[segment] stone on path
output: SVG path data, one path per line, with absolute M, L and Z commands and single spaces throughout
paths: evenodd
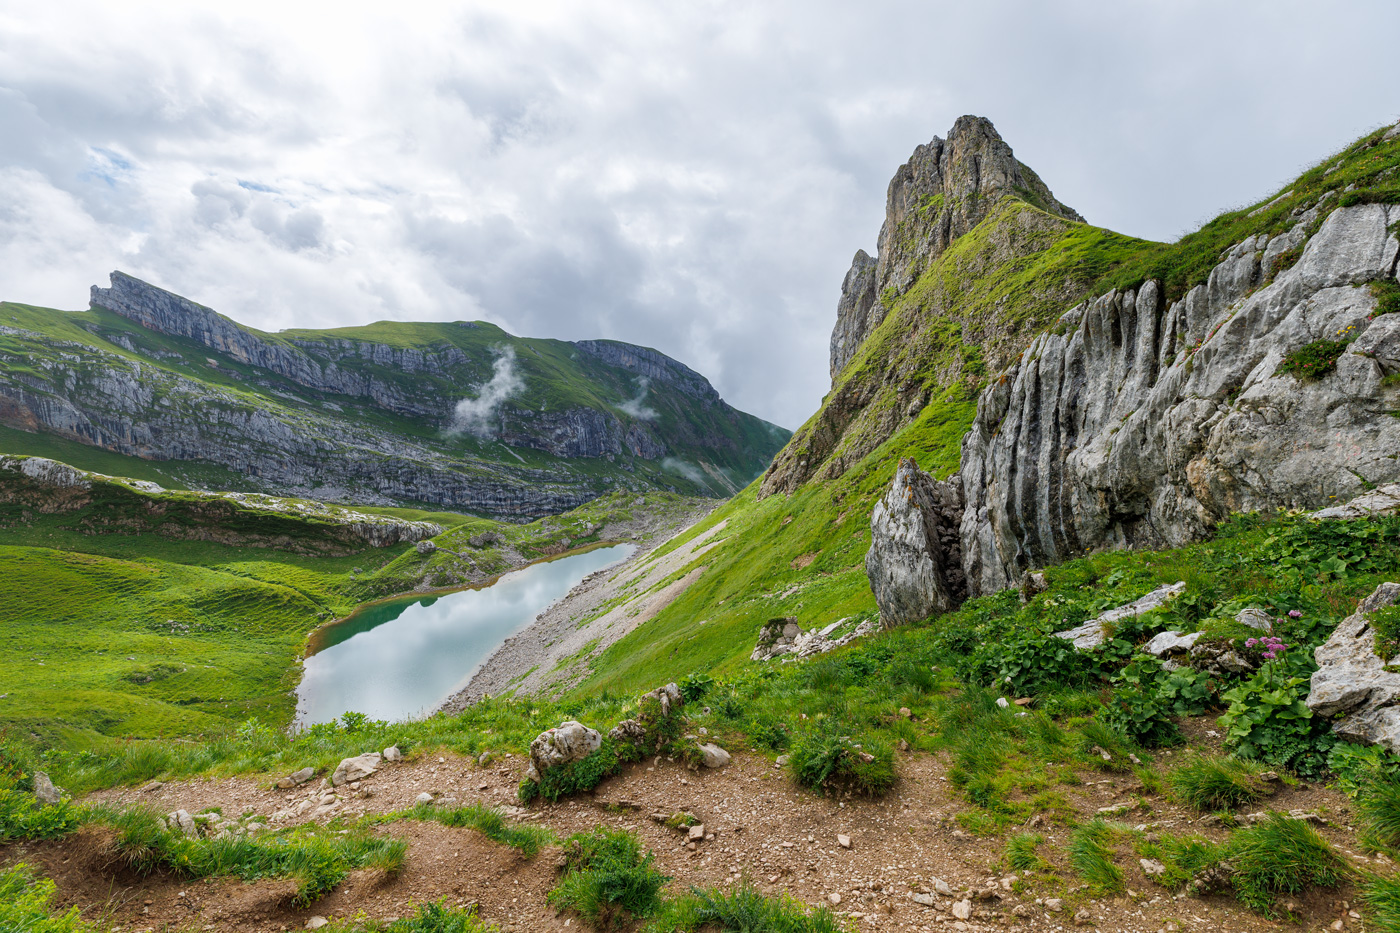
M 368 752 L 356 757 L 343 759 L 337 767 L 331 778 L 331 785 L 337 787 L 349 782 L 360 780 L 376 773 L 382 757 L 378 752 Z

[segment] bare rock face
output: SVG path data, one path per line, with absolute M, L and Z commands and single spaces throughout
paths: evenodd
M 1321 716 L 1336 717 L 1332 730 L 1341 737 L 1365 744 L 1381 744 L 1394 753 L 1400 750 L 1400 674 L 1386 670 L 1387 661 L 1375 654 L 1375 634 L 1368 617 L 1371 612 L 1400 603 L 1400 583 L 1384 583 L 1358 605 L 1356 612 L 1340 623 L 1326 642 L 1314 651 L 1319 668 L 1312 676 L 1307 706 Z
M 538 782 L 545 772 L 569 763 L 586 758 L 601 748 L 602 738 L 600 733 L 576 721 L 564 721 L 560 726 L 543 732 L 531 743 L 530 750 L 531 765 L 527 772 L 527 778 Z
M 937 137 L 915 149 L 908 162 L 899 168 L 888 186 L 886 217 L 879 235 L 877 261 L 858 251 L 843 284 L 837 323 L 832 335 L 830 368 L 833 382 L 855 354 L 865 338 L 885 317 L 884 295 L 904 292 L 916 281 L 920 273 L 956 239 L 975 227 L 1003 195 L 1015 194 L 1044 211 L 1070 220 L 1083 221 L 1081 215 L 1059 202 L 1032 169 L 1020 163 L 990 121 L 982 117 L 961 116 L 944 139 Z
M 866 558 L 866 568 L 881 614 L 881 622 L 887 627 L 914 621 L 955 609 L 967 596 L 962 570 L 957 524 L 963 509 L 963 493 L 957 476 L 941 483 L 920 469 L 912 458 L 901 462 L 890 490 L 877 504 L 871 517 L 872 543 Z
M 1110 292 L 1069 311 L 1056 330 L 1043 334 L 981 395 L 973 428 L 964 440 L 960 472 L 969 497 L 961 527 L 964 564 L 972 594 L 993 592 L 1015 583 L 1026 569 L 1053 564 L 1105 547 L 1178 546 L 1196 539 L 1231 512 L 1316 507 L 1361 494 L 1365 483 L 1400 482 L 1400 420 L 1389 415 L 1400 400 L 1381 380 L 1400 363 L 1400 324 L 1392 314 L 1373 318 L 1377 301 L 1367 283 L 1395 278 L 1400 245 L 1391 229 L 1400 219 L 1400 206 L 1370 204 L 1336 209 L 1306 243 L 1297 264 L 1273 277 L 1262 261 L 1276 245 L 1266 235 L 1253 236 L 1228 251 L 1204 283 L 1170 304 L 1154 280 L 1135 290 Z M 1354 338 L 1330 374 L 1305 382 L 1279 370 L 1286 355 L 1316 341 Z M 1302 243 L 1309 210 L 1294 229 L 1272 239 Z

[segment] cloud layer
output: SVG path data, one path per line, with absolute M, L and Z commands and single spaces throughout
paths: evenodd
M 1394 42 L 1400 9 L 1384 0 L 1350 2 L 1347 16 L 1321 16 L 1302 0 L 1101 2 L 839 3 L 829 0 L 663 4 L 616 0 L 413 4 L 410 11 L 381 5 L 93 3 L 57 1 L 0 11 L 0 299 L 82 308 L 88 287 L 119 267 L 263 329 L 344 325 L 383 320 L 489 319 L 522 336 L 619 339 L 656 347 L 706 374 L 731 403 L 792 428 L 813 411 L 826 388 L 827 343 L 841 278 L 856 248 L 873 249 L 889 177 L 916 145 L 946 131 L 960 113 L 985 114 L 1062 199 L 1096 223 L 1146 237 L 1171 238 L 1224 208 L 1264 195 L 1303 166 L 1396 115 Z

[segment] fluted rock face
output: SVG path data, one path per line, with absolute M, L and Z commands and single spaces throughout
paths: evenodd
M 1393 314 L 1372 318 L 1378 303 L 1367 283 L 1394 278 L 1400 246 L 1390 229 L 1400 218 L 1400 207 L 1372 204 L 1336 209 L 1306 243 L 1297 264 L 1268 281 L 1266 259 L 1302 242 L 1309 216 L 1278 238 L 1254 237 L 1231 249 L 1205 283 L 1169 305 L 1151 280 L 1136 291 L 1114 291 L 1069 311 L 1056 330 L 1039 336 L 1012 367 L 981 394 L 973 430 L 964 438 L 960 472 L 967 501 L 960 532 L 970 591 L 988 593 L 1013 584 L 1024 571 L 1105 547 L 1178 545 L 1198 538 L 1228 513 L 1285 507 L 1314 508 L 1351 498 L 1369 485 L 1400 481 L 1400 418 L 1400 389 L 1382 382 L 1400 369 L 1400 323 Z M 1278 370 L 1286 357 L 1314 341 L 1353 339 L 1330 374 L 1307 382 Z
M 866 557 L 866 569 L 880 611 L 882 624 L 888 627 L 918 620 L 956 608 L 967 596 L 957 527 L 964 507 L 961 484 L 956 476 L 940 483 L 918 468 L 913 458 L 901 461 L 890 489 L 876 505 L 871 518 L 872 543 Z
M 1355 612 L 1340 623 L 1325 643 L 1314 651 L 1318 669 L 1312 674 L 1307 706 L 1315 713 L 1333 720 L 1333 731 L 1342 738 L 1366 744 L 1380 744 L 1393 753 L 1400 752 L 1400 676 L 1390 668 L 1395 660 L 1377 656 L 1371 614 L 1400 602 L 1400 584 L 1385 582 L 1360 603 Z
M 878 239 L 878 259 L 873 262 L 863 251 L 858 252 L 844 282 L 831 344 L 830 366 L 833 383 L 866 338 L 888 313 L 888 297 L 905 292 L 950 243 L 976 226 L 1003 195 L 1014 194 L 1041 209 L 1065 219 L 1082 221 L 1080 214 L 1060 203 L 1032 170 L 1019 161 L 988 119 L 965 115 L 957 120 L 945 140 L 938 137 L 916 148 L 909 161 L 899 168 L 888 186 L 886 214 Z

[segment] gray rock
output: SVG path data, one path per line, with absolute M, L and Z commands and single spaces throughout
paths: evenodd
M 1186 585 L 1184 581 L 1161 586 L 1135 601 L 1109 611 L 1072 629 L 1054 633 L 1056 637 L 1072 641 L 1077 650 L 1091 650 L 1103 644 L 1114 630 L 1115 625 L 1125 619 L 1135 617 L 1160 607 L 1171 599 L 1185 591 Z
M 1266 612 L 1257 608 L 1250 607 L 1240 611 L 1235 618 L 1238 623 L 1265 633 L 1272 633 L 1273 618 Z
M 434 798 L 432 794 L 425 792 L 418 794 L 415 800 L 415 804 L 418 805 L 431 804 Z
M 955 609 L 966 597 L 958 530 L 963 507 L 962 484 L 956 476 L 940 483 L 919 469 L 913 458 L 900 461 L 890 491 L 876 504 L 871 517 L 872 543 L 866 557 L 866 568 L 884 626 L 888 627 L 920 620 Z
M 560 726 L 542 733 L 531 743 L 530 750 L 531 763 L 526 775 L 530 780 L 539 781 L 544 773 L 551 769 L 588 757 L 601 747 L 602 737 L 600 733 L 576 721 L 564 721 Z
M 708 768 L 720 768 L 730 763 L 731 757 L 727 751 L 711 743 L 707 743 L 698 746 L 703 756 L 703 765 Z
M 42 771 L 35 771 L 33 775 L 34 796 L 41 804 L 52 805 L 59 803 L 63 797 L 60 790 L 56 788 L 46 773 Z
M 417 553 L 424 556 L 433 554 L 437 550 L 437 546 L 432 540 L 423 540 L 416 543 L 415 548 Z
M 172 831 L 177 831 L 190 838 L 198 838 L 198 825 L 192 816 L 185 809 L 178 809 L 168 815 L 167 821 Z
M 1393 483 L 1381 486 L 1360 495 L 1341 505 L 1332 506 L 1311 513 L 1311 517 L 1324 520 L 1356 519 L 1367 517 L 1378 517 L 1400 513 L 1400 484 Z M 1400 320 L 1400 315 L 1393 316 Z
M 911 892 L 911 898 L 914 902 L 927 907 L 933 907 L 936 903 L 936 899 L 934 895 L 930 893 L 915 892 Z
M 1380 380 L 1400 361 L 1400 326 L 1386 314 L 1369 321 L 1377 300 L 1363 283 L 1394 275 L 1399 244 L 1387 228 L 1400 219 L 1400 206 L 1372 205 L 1337 208 L 1304 246 L 1299 262 L 1268 281 L 1256 236 L 1230 250 L 1205 281 L 1177 301 L 1167 303 L 1157 282 L 1096 297 L 1067 318 L 1074 326 L 1037 337 L 1019 360 L 983 390 L 972 429 L 964 440 L 960 473 L 967 498 L 961 524 L 961 545 L 970 594 L 979 595 L 1014 585 L 1028 568 L 1058 563 L 1103 547 L 1175 547 L 1201 538 L 1232 512 L 1323 507 L 1364 493 L 1361 476 L 1375 484 L 1400 483 L 1400 424 Z M 1341 334 L 1358 337 L 1329 375 L 1307 382 L 1277 371 L 1285 356 L 1307 344 Z
M 388 761 L 395 762 L 402 760 L 403 756 L 397 745 L 393 745 L 385 749 L 382 754 L 384 759 Z
M 1156 878 L 1162 876 L 1166 871 L 1166 866 L 1158 860 L 1142 858 L 1139 863 L 1145 875 L 1151 878 Z
M 1185 636 L 1177 631 L 1160 632 L 1141 647 L 1143 652 L 1159 657 L 1164 657 L 1171 654 L 1188 652 L 1196 642 L 1204 633 L 1199 631 Z
M 1385 670 L 1387 662 L 1375 654 L 1374 632 L 1368 614 L 1400 602 L 1400 583 L 1383 583 L 1359 604 L 1356 611 L 1340 623 L 1326 642 L 1314 651 L 1318 669 L 1312 675 L 1307 705 L 1316 714 L 1333 719 L 1333 730 L 1338 736 L 1361 743 L 1382 745 L 1392 752 L 1400 751 L 1400 674 Z
M 369 752 L 356 757 L 343 759 L 334 771 L 330 782 L 333 787 L 338 787 L 349 782 L 361 780 L 375 773 L 381 761 L 381 755 L 376 752 Z
M 278 780 L 276 786 L 283 789 L 293 788 L 304 784 L 311 780 L 315 774 L 315 769 L 311 767 L 305 767 Z

